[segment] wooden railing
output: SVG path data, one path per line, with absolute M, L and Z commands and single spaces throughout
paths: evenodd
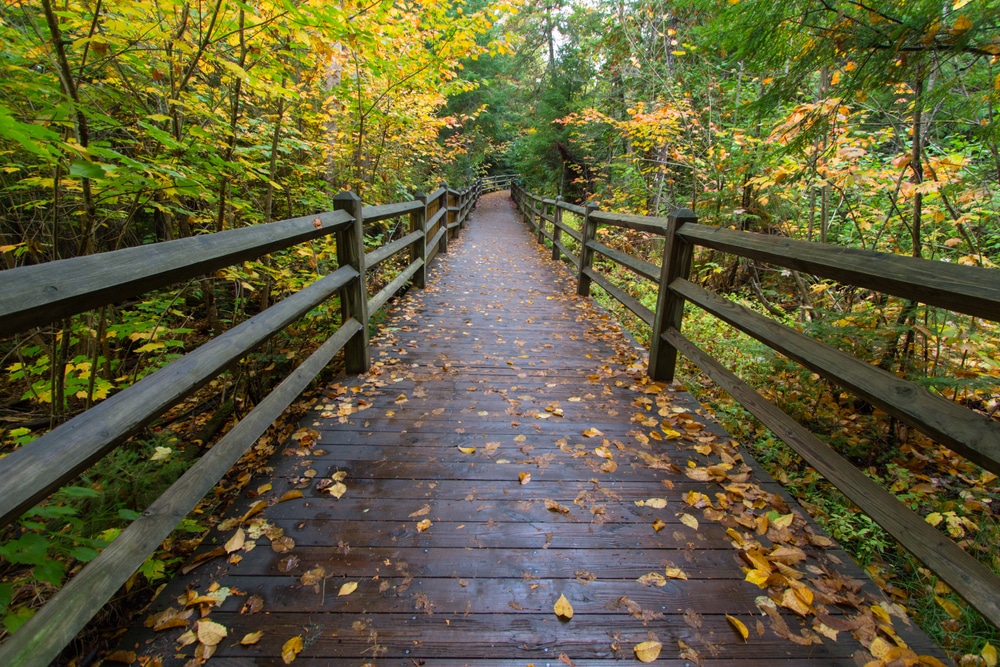
M 501 175 L 484 176 L 481 180 L 483 192 L 490 192 L 510 189 L 511 185 L 520 177 L 516 174 L 505 174 Z
M 665 219 L 603 212 L 591 205 L 583 207 L 530 194 L 514 182 L 511 198 L 539 240 L 551 242 L 553 259 L 566 259 L 575 269 L 579 294 L 588 295 L 594 282 L 652 327 L 648 374 L 656 381 L 672 381 L 678 352 L 685 355 L 859 507 L 996 626 L 1000 628 L 1000 578 L 811 433 L 681 334 L 685 302 L 692 303 L 863 399 L 993 473 L 1000 474 L 1000 423 L 730 301 L 690 281 L 693 250 L 698 246 L 756 260 L 993 321 L 1000 321 L 1000 281 L 996 270 L 832 246 L 701 225 L 692 211 L 680 208 Z M 598 225 L 608 225 L 660 235 L 666 240 L 660 267 L 609 247 L 595 240 Z M 652 311 L 593 268 L 595 251 L 657 286 L 657 310 Z M 574 213 L 582 219 L 578 230 L 562 221 L 564 211 Z M 579 253 L 571 253 L 563 243 L 566 234 L 576 240 Z
M 459 192 L 445 187 L 411 201 L 366 208 L 355 194 L 346 191 L 334 196 L 334 211 L 261 225 L 4 271 L 0 271 L 0 338 L 141 294 L 323 236 L 334 234 L 339 269 L 251 318 L 0 460 L 0 518 L 5 526 L 125 441 L 147 424 L 313 308 L 339 292 L 343 319 L 339 329 L 235 426 L 19 630 L 0 647 L 0 665 L 48 665 L 222 477 L 343 348 L 347 373 L 361 373 L 369 370 L 369 317 L 409 282 L 423 288 L 428 264 L 464 226 L 482 189 L 480 183 Z M 364 254 L 364 224 L 408 216 L 409 234 Z M 369 298 L 365 276 L 371 268 L 400 253 L 408 253 L 409 263 L 387 286 Z

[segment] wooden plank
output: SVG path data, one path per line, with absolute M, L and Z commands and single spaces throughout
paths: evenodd
M 376 206 L 366 206 L 363 210 L 364 219 L 368 222 L 374 222 L 409 214 L 416 211 L 423 206 L 423 203 L 417 200 L 403 202 Z
M 637 275 L 647 279 L 655 283 L 659 282 L 660 267 L 654 264 L 629 255 L 596 241 L 590 241 L 587 246 L 596 251 L 631 270 Z
M 416 244 L 423 236 L 422 232 L 418 231 L 413 231 L 403 237 L 390 242 L 365 255 L 365 268 L 368 269 L 372 268 L 395 254 Z
M 6 481 L 4 491 L 0 496 L 0 522 L 5 525 L 75 476 L 186 395 L 205 384 L 228 366 L 357 278 L 357 272 L 349 266 L 342 268 L 219 336 L 87 411 L 0 460 L 0 473 Z
M 428 247 L 440 250 L 440 244 L 443 238 L 446 233 L 446 229 L 440 227 L 437 232 L 434 236 L 432 240 L 428 243 Z
M 426 224 L 426 228 L 428 231 L 434 228 L 434 226 L 438 224 L 447 213 L 447 207 L 441 207 L 433 214 Z
M 0 337 L 4 337 L 152 290 L 213 272 L 218 269 L 332 233 L 351 222 L 350 217 L 343 212 L 326 212 L 277 222 L 80 257 L 2 271 L 0 275 L 4 287 L 0 292 Z
M 671 347 L 660 335 L 669 328 L 681 329 L 684 311 L 684 299 L 665 287 L 678 278 L 686 279 L 690 275 L 693 252 L 693 245 L 682 238 L 678 233 L 678 229 L 686 224 L 698 220 L 690 209 L 680 209 L 671 213 L 668 219 L 665 242 L 661 264 L 661 272 L 658 282 L 657 302 L 652 331 L 649 359 L 647 370 L 649 377 L 657 381 L 671 382 L 674 378 L 677 355 L 677 350 Z
M 601 224 L 608 224 L 613 226 L 651 233 L 657 235 L 665 235 L 667 224 L 666 218 L 617 213 L 612 213 L 601 211 L 595 211 L 594 216 L 596 221 Z
M 355 320 L 350 320 L 283 381 L 243 419 L 150 506 L 139 519 L 134 521 L 90 563 L 72 579 L 14 635 L 0 646 L 0 664 L 15 667 L 47 666 L 140 566 L 185 517 L 318 374 L 363 326 Z
M 423 259 L 418 259 L 412 263 L 374 296 L 368 301 L 368 311 L 369 315 L 379 310 L 394 296 L 402 289 L 423 266 Z
M 851 248 L 841 247 L 700 225 L 684 224 L 678 234 L 696 244 L 889 294 L 949 310 L 995 321 L 1000 320 L 1000 284 L 996 270 Z
M 714 315 L 807 367 L 862 397 L 886 412 L 919 429 L 932 438 L 996 474 L 1000 474 L 1000 424 L 888 372 L 864 362 L 851 355 L 831 347 L 685 280 L 677 279 L 669 287 Z
M 434 202 L 443 197 L 447 194 L 447 188 L 443 187 L 439 187 L 439 188 L 430 193 L 427 197 L 427 203 L 429 204 Z
M 993 624 L 1000 627 L 1000 577 L 961 549 L 951 540 L 903 504 L 824 443 L 679 333 L 676 329 L 669 329 L 662 335 L 762 422 L 846 496 L 874 520 Z
M 564 201 L 560 201 L 558 205 L 565 210 L 566 210 L 581 216 L 585 215 L 585 208 L 582 206 L 572 204 Z
M 635 314 L 647 324 L 652 325 L 654 313 L 629 294 L 611 282 L 601 274 L 592 268 L 587 268 L 585 272 L 595 284 L 596 283 Z

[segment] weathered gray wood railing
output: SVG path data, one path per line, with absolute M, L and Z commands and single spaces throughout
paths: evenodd
M 575 268 L 579 294 L 588 295 L 594 282 L 653 328 L 648 373 L 656 381 L 672 381 L 678 352 L 687 357 L 996 626 L 1000 628 L 1000 578 L 811 433 L 681 334 L 685 301 L 694 304 L 922 432 L 993 473 L 1000 474 L 1000 424 L 720 296 L 689 280 L 694 247 L 699 246 L 744 257 L 993 321 L 1000 321 L 1000 281 L 995 270 L 825 245 L 701 225 L 692 211 L 681 208 L 665 218 L 609 213 L 531 194 L 514 182 L 511 198 L 540 241 L 550 241 L 554 260 L 564 258 Z M 661 267 L 596 242 L 597 226 L 608 225 L 664 236 L 665 245 Z M 594 268 L 595 251 L 658 286 L 656 311 L 649 309 Z M 580 230 L 562 222 L 564 211 L 581 217 Z M 576 240 L 579 253 L 571 253 L 563 242 L 563 234 Z
M 132 297 L 259 256 L 334 233 L 340 268 L 0 460 L 0 519 L 6 526 L 187 396 L 320 303 L 340 293 L 343 322 L 334 335 L 297 368 L 90 563 L 0 648 L 0 665 L 47 665 L 146 559 L 342 348 L 348 373 L 361 373 L 369 369 L 369 317 L 409 282 L 423 288 L 428 265 L 466 223 L 481 191 L 480 183 L 461 191 L 444 187 L 408 202 L 364 208 L 355 193 L 343 192 L 334 197 L 334 211 L 261 225 L 0 272 L 0 336 L 7 336 Z M 364 254 L 364 224 L 405 216 L 409 217 L 409 234 Z M 387 286 L 369 298 L 365 274 L 377 264 L 406 251 L 410 262 Z
M 513 183 L 520 177 L 516 174 L 502 174 L 483 177 L 481 181 L 483 192 L 490 192 L 509 189 Z

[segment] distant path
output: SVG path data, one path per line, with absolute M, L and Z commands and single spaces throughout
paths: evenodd
M 775 482 L 745 465 L 729 438 L 686 393 L 645 383 L 644 366 L 614 320 L 579 296 L 561 268 L 544 257 L 514 213 L 506 192 L 483 196 L 468 228 L 432 266 L 427 290 L 412 290 L 393 311 L 373 348 L 373 372 L 331 387 L 283 452 L 275 457 L 273 478 L 250 482 L 270 504 L 243 525 L 256 548 L 213 560 L 170 584 L 152 609 L 178 608 L 177 595 L 206 595 L 214 582 L 230 594 L 207 618 L 229 629 L 210 664 L 279 664 L 285 642 L 301 636 L 303 648 L 294 665 L 461 665 L 488 658 L 491 664 L 605 665 L 617 657 L 635 664 L 634 646 L 655 638 L 664 645 L 656 665 L 753 665 L 852 664 L 864 657 L 851 629 L 871 647 L 877 620 L 869 606 L 882 598 L 841 550 L 812 547 L 800 517 L 788 529 L 762 519 L 791 513 Z M 753 559 L 734 546 L 734 535 L 750 553 L 769 553 L 772 538 L 785 544 L 770 561 L 774 579 L 804 590 L 798 598 L 809 609 L 804 626 L 788 607 L 765 615 L 757 605 L 768 592 L 744 580 Z M 175 642 L 185 627 L 156 633 L 139 627 L 128 634 L 125 646 L 181 666 L 193 655 L 197 643 L 178 650 Z M 200 553 L 219 547 L 238 534 L 236 518 L 210 534 Z M 895 617 L 893 627 L 920 653 L 941 652 Z M 559 620 L 552 607 L 563 594 L 576 612 L 571 621 Z M 339 470 L 346 490 L 338 501 L 328 493 Z M 729 614 L 750 629 L 746 644 L 724 615 Z M 262 630 L 258 643 L 241 647 L 241 637 Z M 255 500 L 245 498 L 232 512 L 239 518 Z M 338 597 L 342 584 L 356 582 L 357 590 Z M 276 502 L 295 489 L 304 496 Z

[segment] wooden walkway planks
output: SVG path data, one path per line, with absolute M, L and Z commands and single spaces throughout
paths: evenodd
M 761 515 L 805 515 L 707 418 L 687 393 L 645 383 L 644 364 L 615 323 L 576 292 L 559 268 L 541 256 L 501 192 L 483 197 L 471 226 L 435 263 L 427 290 L 411 292 L 388 320 L 389 330 L 373 342 L 373 372 L 330 388 L 284 451 L 275 457 L 273 478 L 251 482 L 249 489 L 272 484 L 260 498 L 244 498 L 201 548 L 203 554 L 226 543 L 240 528 L 239 518 L 263 498 L 268 506 L 242 524 L 250 548 L 216 558 L 169 584 L 150 610 L 160 611 L 218 586 L 230 593 L 219 605 L 195 606 L 229 631 L 208 664 L 282 664 L 282 647 L 300 636 L 303 648 L 293 665 L 459 665 L 482 661 L 492 664 L 605 664 L 618 658 L 635 664 L 634 645 L 654 638 L 664 645 L 656 664 L 850 665 L 888 649 L 895 633 L 919 654 L 942 652 L 896 616 L 873 616 L 871 604 L 895 610 L 841 550 L 809 545 L 812 526 L 802 519 L 758 536 Z M 773 548 L 771 538 L 779 539 L 791 555 L 774 566 L 772 597 L 781 601 L 789 586 L 809 589 L 813 602 L 804 620 L 785 607 L 762 612 L 768 590 L 744 581 L 748 550 L 758 541 L 766 553 Z M 157 632 L 133 627 L 121 646 L 180 666 L 196 654 L 198 641 L 178 649 L 177 638 L 194 625 Z M 687 576 L 644 586 L 635 579 L 670 568 Z M 552 606 L 563 593 L 576 612 L 569 622 L 556 618 Z M 339 470 L 347 492 L 338 500 L 328 492 Z M 751 631 L 745 643 L 725 617 L 739 618 Z M 263 630 L 258 644 L 239 646 L 243 634 Z M 353 594 L 337 596 L 346 581 L 359 584 Z M 262 600 L 260 611 L 248 614 L 251 595 Z M 645 504 L 649 498 L 666 499 L 664 509 Z M 296 489 L 303 497 L 276 501 Z M 836 641 L 819 634 L 839 628 Z M 875 629 L 889 617 L 891 631 Z M 809 557 L 798 563 L 796 547 Z

